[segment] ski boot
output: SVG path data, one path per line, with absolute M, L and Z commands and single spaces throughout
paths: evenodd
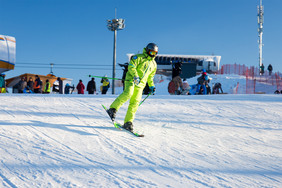
M 133 126 L 132 122 L 127 122 L 121 127 L 131 132 L 133 131 Z
M 116 117 L 116 111 L 117 113 L 116 109 L 112 108 L 111 108 L 107 110 L 107 112 L 113 122 L 114 122 L 114 121 Z

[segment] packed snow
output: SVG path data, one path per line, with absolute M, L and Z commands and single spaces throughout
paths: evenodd
M 110 120 L 101 105 L 109 106 L 118 95 L 72 95 L 0 94 L 0 187 L 141 187 L 267 187 L 282 187 L 282 111 L 282 95 L 267 94 L 259 95 L 190 95 L 172 96 L 162 93 L 166 87 L 159 84 L 157 94 L 149 97 L 138 109 L 134 123 L 134 130 L 146 136 L 140 139 L 128 133 L 114 128 Z M 122 123 L 129 103 L 125 103 L 118 112 L 117 121 Z

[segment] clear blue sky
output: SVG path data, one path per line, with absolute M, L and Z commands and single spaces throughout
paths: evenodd
M 258 66 L 258 55 L 257 6 L 260 0 L 156 0 L 152 1 L 144 0 L 140 1 L 134 0 L 105 0 L 101 1 L 91 0 L 0 0 L 1 13 L 0 26 L 0 34 L 16 37 L 17 43 L 16 65 L 15 70 L 6 72 L 8 78 L 25 73 L 46 74 L 50 73 L 50 68 L 24 68 L 24 66 L 33 67 L 49 67 L 50 62 L 55 64 L 53 71 L 56 76 L 72 78 L 76 86 L 80 78 L 87 84 L 89 74 L 112 76 L 113 52 L 113 33 L 106 28 L 106 20 L 114 18 L 115 14 L 115 8 L 117 8 L 117 18 L 125 18 L 126 28 L 118 32 L 117 49 L 117 63 L 127 63 L 127 53 L 139 53 L 150 41 L 159 44 L 159 53 L 164 54 L 207 55 L 213 54 L 222 56 L 221 64 L 235 63 Z M 266 67 L 271 62 L 275 71 L 282 70 L 282 0 L 263 0 L 265 11 L 264 19 L 263 50 L 263 61 Z M 83 69 L 59 69 L 57 64 L 78 64 L 74 68 L 79 67 Z M 103 67 L 86 67 L 81 64 L 108 65 Z M 121 77 L 122 70 L 117 66 L 117 77 Z

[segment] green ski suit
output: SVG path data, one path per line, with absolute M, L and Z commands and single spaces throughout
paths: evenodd
M 130 99 L 130 100 L 126 116 L 125 115 L 124 123 L 129 122 L 133 122 L 135 115 L 136 112 L 138 108 L 140 100 L 141 100 L 144 87 L 145 87 L 147 82 L 148 82 L 149 87 L 154 86 L 154 84 L 153 80 L 157 69 L 157 65 L 154 59 L 154 57 L 150 57 L 146 52 L 145 47 L 143 50 L 143 54 L 139 54 L 132 56 L 132 57 L 129 63 L 128 70 L 124 83 L 125 85 L 123 93 L 119 95 L 111 105 L 110 108 L 113 108 L 117 110 L 127 101 Z M 134 77 L 139 77 L 141 82 L 137 85 L 134 84 Z

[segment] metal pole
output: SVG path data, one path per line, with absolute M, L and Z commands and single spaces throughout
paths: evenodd
M 114 33 L 114 47 L 113 62 L 113 71 L 112 78 L 114 78 L 112 81 L 112 94 L 115 94 L 115 78 L 116 64 L 116 41 L 117 35 L 117 31 L 115 28 Z
M 260 5 L 258 7 L 258 27 L 259 39 L 258 43 L 259 41 L 259 70 L 261 71 L 260 67 L 261 67 L 263 63 L 262 60 L 263 62 L 262 55 L 262 49 L 263 45 L 262 41 L 263 29 L 263 21 L 264 23 L 263 19 L 264 11 L 262 3 L 262 0 L 260 0 Z M 259 74 L 261 75 L 260 71 Z

